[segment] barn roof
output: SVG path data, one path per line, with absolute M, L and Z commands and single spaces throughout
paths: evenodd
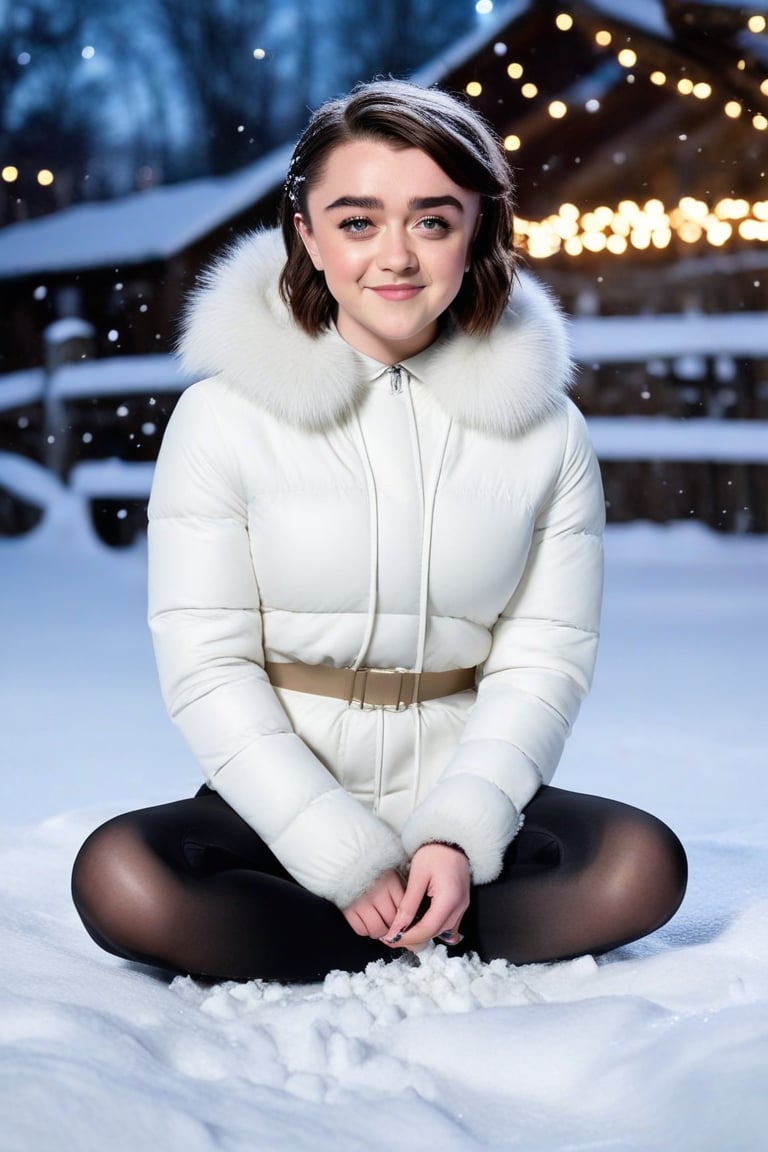
M 416 73 L 417 81 L 465 91 L 507 140 L 511 161 L 519 173 L 518 210 L 524 241 L 535 256 L 549 256 L 566 237 L 527 229 L 526 221 L 541 221 L 565 206 L 581 211 L 651 198 L 667 209 L 687 197 L 694 217 L 677 220 L 691 235 L 704 234 L 713 244 L 741 229 L 746 240 L 768 241 L 768 201 L 764 201 L 768 149 L 768 35 L 749 31 L 747 17 L 768 9 L 768 3 L 737 4 L 721 0 L 510 0 L 474 33 Z M 161 187 L 105 203 L 80 204 L 50 216 L 0 229 L 0 279 L 166 260 L 256 205 L 281 183 L 292 146 L 288 145 L 232 175 Z M 714 203 L 726 204 L 719 219 L 708 210 Z M 573 221 L 565 220 L 554 227 L 572 232 Z M 709 211 L 710 229 L 695 217 Z M 681 92 L 678 85 L 688 83 L 692 91 Z

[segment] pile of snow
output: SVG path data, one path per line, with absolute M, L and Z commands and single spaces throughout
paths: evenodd
M 78 502 L 59 502 L 47 492 L 48 514 L 40 529 L 17 541 L 0 541 L 0 687 L 3 699 L 0 868 L 0 1013 L 2 1140 L 3 1150 L 211 1152 L 390 1149 L 663 1150 L 756 1152 L 764 1147 L 768 1113 L 764 1085 L 768 1056 L 768 818 L 764 708 L 768 539 L 716 535 L 696 525 L 613 527 L 608 534 L 608 585 L 603 643 L 595 687 L 568 747 L 558 784 L 618 797 L 654 811 L 673 825 L 687 844 L 691 865 L 690 892 L 678 916 L 655 936 L 604 958 L 522 967 L 451 957 L 438 946 L 411 962 L 376 963 L 360 974 L 333 973 L 320 985 L 205 983 L 132 966 L 100 952 L 85 935 L 68 898 L 69 868 L 79 845 L 91 829 L 116 811 L 190 794 L 198 785 L 198 771 L 162 712 L 144 619 L 144 548 L 113 552 L 89 538 Z

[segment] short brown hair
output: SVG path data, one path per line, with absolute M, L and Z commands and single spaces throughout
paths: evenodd
M 295 147 L 282 196 L 280 214 L 287 259 L 280 278 L 280 293 L 297 321 L 313 337 L 329 326 L 335 317 L 335 302 L 327 287 L 323 273 L 315 269 L 294 226 L 294 214 L 300 211 L 308 221 L 307 194 L 321 178 L 329 155 L 336 147 L 360 139 L 380 140 L 396 148 L 416 148 L 427 154 L 457 185 L 480 194 L 482 218 L 472 249 L 472 265 L 448 311 L 453 322 L 466 332 L 486 335 L 496 324 L 507 303 L 515 270 L 513 243 L 513 178 L 499 138 L 480 116 L 457 97 L 400 80 L 383 80 L 359 85 L 346 97 L 329 101 L 318 108 Z

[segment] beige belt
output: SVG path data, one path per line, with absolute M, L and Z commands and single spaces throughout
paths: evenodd
M 340 699 L 358 707 L 378 707 L 395 710 L 402 710 L 413 704 L 443 697 L 473 688 L 475 683 L 476 667 L 438 672 L 416 673 L 398 669 L 393 670 L 336 668 L 325 665 L 308 665 L 300 663 L 280 663 L 267 661 L 264 666 L 272 686 L 316 695 Z

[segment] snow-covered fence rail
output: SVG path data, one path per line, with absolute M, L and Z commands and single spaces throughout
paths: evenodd
M 576 317 L 573 322 L 574 355 L 581 368 L 575 395 L 586 413 L 603 473 L 609 519 L 617 521 L 699 519 L 727 531 L 768 531 L 768 313 L 727 316 Z M 177 397 L 188 382 L 171 356 L 155 355 L 62 362 L 48 375 L 41 369 L 0 377 L 0 448 L 48 461 L 47 438 L 59 437 L 56 456 L 63 481 L 87 503 L 97 532 L 112 544 L 128 543 L 143 531 L 153 467 L 165 424 Z M 4 489 L 0 476 L 0 535 L 25 530 L 36 521 L 35 509 L 22 506 L 29 496 Z M 746 370 L 752 406 L 749 419 L 737 419 L 726 398 L 738 391 Z M 683 393 L 683 402 L 672 404 L 663 399 L 674 388 Z M 51 427 L 51 412 L 58 413 L 59 426 Z M 663 383 L 654 397 L 655 380 Z

